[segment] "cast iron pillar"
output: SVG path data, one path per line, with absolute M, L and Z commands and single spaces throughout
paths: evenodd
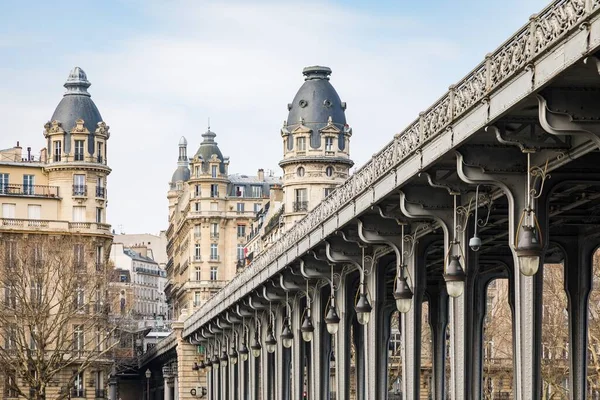
M 433 388 L 434 398 L 442 400 L 446 398 L 445 393 L 445 370 L 446 348 L 446 330 L 448 322 L 448 295 L 446 291 L 445 284 L 439 283 L 428 291 L 429 297 L 429 321 L 432 331 L 433 367 Z

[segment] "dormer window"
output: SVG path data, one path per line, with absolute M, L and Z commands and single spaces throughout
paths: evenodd
M 99 163 L 103 163 L 103 142 L 98 142 L 97 145 L 98 150 L 97 151 L 97 162 Z
M 304 137 L 301 137 L 297 138 L 297 151 L 306 151 L 306 138 Z
M 328 152 L 333 152 L 333 137 L 326 137 L 325 140 L 325 151 Z
M 235 186 L 235 196 L 238 197 L 244 197 L 245 193 L 245 187 L 243 186 Z
M 75 140 L 75 144 L 74 159 L 76 161 L 83 161 L 84 159 L 84 140 Z
M 217 168 L 219 168 L 215 165 L 212 165 L 211 168 L 211 176 L 214 178 L 218 177 L 217 176 Z
M 195 166 L 195 176 L 198 177 L 201 175 L 201 170 L 200 166 Z
M 59 162 L 61 161 L 62 149 L 62 142 L 60 141 L 54 141 L 53 144 L 53 158 L 54 162 Z

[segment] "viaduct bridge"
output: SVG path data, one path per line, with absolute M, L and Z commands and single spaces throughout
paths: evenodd
M 588 300 L 592 285 L 592 255 L 600 243 L 600 155 L 600 0 L 558 0 L 530 18 L 529 22 L 447 92 L 326 199 L 193 315 L 176 324 L 173 334 L 140 359 L 140 371 L 151 371 L 153 397 L 171 399 L 202 397 L 213 400 L 304 399 L 345 399 L 354 398 L 361 400 L 388 399 L 387 364 L 392 312 L 400 311 L 402 386 L 403 399 L 419 399 L 421 386 L 421 322 L 423 301 L 429 303 L 429 320 L 432 330 L 432 367 L 433 399 L 482 399 L 482 331 L 487 283 L 499 277 L 508 278 L 512 313 L 514 375 L 511 382 L 514 399 L 542 399 L 541 366 L 541 338 L 543 263 L 563 262 L 568 305 L 568 391 L 571 399 L 586 399 Z M 350 345 L 355 344 L 354 367 L 350 367 Z M 205 354 L 195 354 L 199 344 Z

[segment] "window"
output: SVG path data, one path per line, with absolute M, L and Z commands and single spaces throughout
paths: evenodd
M 218 185 L 216 184 L 211 184 L 211 192 L 210 197 L 218 197 Z
M 6 307 L 12 309 L 16 308 L 16 290 L 13 284 L 7 284 L 4 289 L 5 295 L 5 303 Z
M 74 245 L 74 267 L 78 269 L 82 269 L 84 266 L 85 261 L 84 258 L 85 253 L 84 252 L 84 245 L 79 243 Z
M 5 348 L 10 350 L 14 350 L 16 347 L 16 329 L 12 324 L 5 328 L 7 330 L 5 338 Z
M 32 350 L 36 350 L 37 346 L 37 338 L 38 336 L 37 329 L 35 326 L 31 326 L 30 329 L 30 349 Z
M 73 334 L 73 349 L 76 351 L 83 351 L 84 349 L 84 332 L 83 325 L 74 325 Z
M 238 244 L 237 247 L 237 260 L 244 260 L 244 245 Z
M 105 198 L 105 194 L 104 181 L 102 177 L 97 177 L 96 190 L 96 197 L 101 198 Z
M 261 210 L 261 204 L 259 203 L 254 203 L 254 212 L 257 213 Z
M 75 142 L 74 161 L 83 161 L 84 159 L 84 140 L 75 140 Z
M 41 218 L 41 205 L 29 204 L 28 207 L 28 219 L 33 220 L 40 220 Z
M 201 248 L 200 244 L 195 244 L 195 251 L 194 258 L 195 256 L 195 261 L 201 261 Z
M 211 223 L 211 232 L 210 230 L 211 239 L 215 239 L 219 237 L 219 227 L 218 223 Z
M 53 161 L 55 162 L 59 162 L 61 161 L 62 149 L 62 142 L 60 141 L 54 141 L 53 144 Z
M 84 309 L 83 309 L 85 301 L 85 297 L 84 290 L 83 288 L 78 286 L 75 291 L 75 299 L 74 297 L 75 306 L 78 312 L 84 312 Z
M 194 238 L 197 239 L 201 237 L 201 225 L 195 225 L 194 228 Z
M 307 194 L 307 189 L 303 188 L 304 189 L 297 189 L 295 190 L 295 194 L 294 211 L 296 212 L 303 211 L 307 211 L 308 207 Z
M 244 197 L 245 195 L 245 187 L 243 186 L 235 186 L 235 196 L 238 197 Z
M 194 208 L 195 212 L 200 212 L 201 210 L 201 204 L 200 202 L 196 202 L 194 205 Z
M 201 299 L 201 293 L 199 292 L 194 292 L 194 307 L 198 307 L 200 305 Z
M 9 174 L 7 173 L 0 173 L 0 194 L 4 194 L 8 193 L 9 187 L 8 188 L 9 182 Z
M 299 177 L 303 177 L 305 175 L 305 171 L 304 167 L 298 167 L 297 172 L 297 176 Z
M 104 257 L 103 259 L 104 250 L 102 246 L 97 246 L 96 249 L 96 261 L 95 259 L 96 269 L 97 271 L 101 271 L 102 268 L 104 264 Z
M 5 264 L 6 268 L 11 268 L 14 266 L 14 262 L 16 258 L 16 242 L 14 241 L 6 241 L 5 244 Z
M 297 139 L 297 151 L 302 152 L 306 150 L 306 138 L 304 137 L 300 137 L 298 138 Z
M 333 138 L 331 137 L 326 137 L 325 140 L 325 151 L 328 152 L 332 152 L 333 150 Z
M 73 175 L 73 195 L 76 196 L 83 196 L 87 195 L 87 189 L 85 181 L 85 175 L 81 174 L 77 174 Z
M 237 236 L 238 238 L 242 238 L 245 237 L 246 233 L 246 225 L 237 225 Z
M 327 177 L 332 177 L 333 175 L 333 171 L 334 173 L 333 167 L 329 166 L 327 166 L 325 170 L 325 173 Z
M 324 191 L 324 197 L 326 197 L 335 189 L 333 188 L 325 188 Z
M 78 373 L 74 371 L 75 378 L 74 379 L 70 397 L 85 397 L 84 390 L 83 372 Z
M 262 186 L 253 186 L 251 187 L 252 191 L 252 197 L 257 198 L 261 198 L 262 196 Z
M 99 207 L 97 207 L 96 210 L 96 223 L 103 223 L 103 208 Z
M 213 243 L 212 245 L 211 243 L 211 248 L 210 259 L 214 261 L 218 261 L 219 258 L 218 253 L 218 245 Z
M 17 388 L 17 384 L 16 375 L 15 371 L 8 371 L 5 375 L 4 398 L 18 398 L 19 394 Z
M 200 281 L 201 279 L 201 267 L 196 267 L 195 272 L 195 279 L 196 281 Z
M 211 176 L 214 178 L 218 177 L 217 176 L 217 171 L 218 167 L 216 165 L 212 165 L 211 168 Z
M 195 185 L 195 188 L 194 193 L 195 197 L 200 197 L 201 195 L 201 185 L 197 185 L 199 184 Z
M 195 177 L 199 177 L 201 174 L 201 170 L 200 166 L 195 166 L 194 169 L 195 173 Z
M 103 142 L 98 142 L 97 145 L 98 149 L 97 154 L 97 162 L 99 163 L 103 163 Z
M 74 206 L 73 209 L 73 222 L 83 222 L 85 221 L 86 207 L 84 206 Z
M 12 203 L 3 203 L 2 206 L 2 218 L 15 218 L 16 208 L 16 204 Z
M 217 279 L 218 281 L 218 268 L 216 267 L 211 267 L 210 270 L 210 280 L 216 281 Z
M 243 203 L 237 203 L 237 212 L 244 212 L 244 208 L 245 204 Z
M 29 195 L 33 195 L 34 193 L 34 175 L 23 175 L 23 190 L 24 194 Z

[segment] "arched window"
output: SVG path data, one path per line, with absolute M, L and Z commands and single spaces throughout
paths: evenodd
M 305 175 L 305 171 L 304 167 L 300 166 L 302 167 L 298 167 L 297 171 L 297 175 L 300 177 L 303 177 Z

